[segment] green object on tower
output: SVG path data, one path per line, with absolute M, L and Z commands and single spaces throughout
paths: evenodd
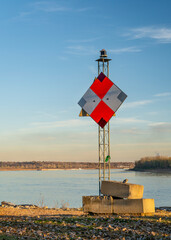
M 110 158 L 110 156 L 108 155 L 105 160 L 105 162 L 108 162 Z

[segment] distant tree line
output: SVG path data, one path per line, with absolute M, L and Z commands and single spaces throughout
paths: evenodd
M 142 158 L 138 161 L 135 162 L 135 165 L 134 170 L 143 169 L 171 169 L 171 157 L 160 156 L 156 156 L 154 157 L 146 157 Z
M 80 169 L 78 168 L 85 169 L 98 169 L 98 162 L 59 162 L 41 161 L 22 162 L 5 162 L 1 161 L 0 164 L 0 169 L 31 169 L 35 170 L 48 169 Z M 134 163 L 132 162 L 111 162 L 110 164 L 113 169 L 129 168 L 133 168 L 134 167 Z

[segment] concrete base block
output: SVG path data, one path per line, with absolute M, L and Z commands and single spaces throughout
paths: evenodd
M 102 196 L 83 196 L 82 199 L 83 207 L 83 211 L 86 213 L 95 213 L 99 214 L 106 213 L 110 213 L 110 215 L 113 211 L 113 199 L 112 197 Z
M 153 213 L 155 212 L 155 208 L 154 199 L 114 199 L 113 206 L 113 213 L 121 214 L 129 213 L 134 214 L 134 213 L 138 214 L 143 213 Z
M 155 211 L 154 199 L 113 199 L 112 197 L 102 196 L 84 196 L 82 197 L 83 207 L 83 211 L 86 213 L 106 214 L 113 214 L 111 213 L 120 214 L 141 214 L 154 213 Z
M 128 183 L 124 183 L 115 181 L 102 181 L 101 189 L 101 193 L 108 196 L 111 196 L 119 198 L 136 199 L 141 199 L 143 198 L 143 194 L 144 186 L 142 185 Z

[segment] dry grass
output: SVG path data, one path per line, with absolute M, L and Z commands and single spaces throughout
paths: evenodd
M 138 161 L 135 162 L 135 169 L 171 169 L 171 157 L 163 156 L 155 156 L 153 157 L 146 157 L 142 158 Z
M 44 207 L 44 208 L 39 207 L 31 208 L 25 208 L 25 209 L 18 207 L 17 208 L 13 207 L 1 207 L 0 205 L 0 216 L 28 216 L 32 217 L 43 216 L 48 216 L 65 215 L 78 215 L 76 216 L 84 215 L 83 211 L 78 209 L 67 209 L 57 208 L 59 209 L 52 208 L 48 208 Z
M 140 161 L 148 161 L 159 160 L 163 161 L 164 160 L 171 160 L 171 157 L 165 156 L 153 156 L 149 157 L 150 156 L 142 158 L 141 157 Z

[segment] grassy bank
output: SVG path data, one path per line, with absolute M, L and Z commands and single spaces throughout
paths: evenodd
M 157 156 L 153 157 L 146 157 L 142 158 L 138 161 L 135 162 L 135 168 L 134 166 L 133 170 L 166 170 L 171 171 L 171 157 L 160 156 Z

